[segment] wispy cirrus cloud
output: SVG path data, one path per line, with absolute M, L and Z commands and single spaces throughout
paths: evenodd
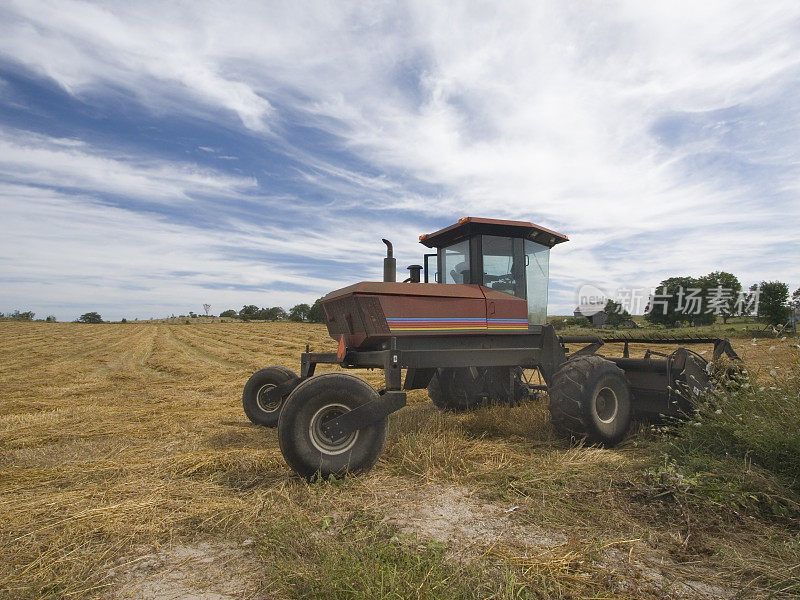
M 381 248 L 363 236 L 365 218 L 351 215 L 344 230 L 338 216 L 318 214 L 304 227 L 310 208 L 292 197 L 263 195 L 252 178 L 234 177 L 186 163 L 172 163 L 135 156 L 101 157 L 101 152 L 80 140 L 23 134 L 14 141 L 0 139 L 0 211 L 3 215 L 0 240 L 0 279 L 7 304 L 28 306 L 34 297 L 41 312 L 75 311 L 102 298 L 103 306 L 121 315 L 140 316 L 177 312 L 210 300 L 218 311 L 244 302 L 288 306 L 350 283 L 349 277 L 378 277 Z M 213 224 L 196 216 L 202 212 L 215 214 Z M 407 227 L 397 223 L 396 229 L 411 235 Z M 6 139 L 15 132 L 4 131 Z M 280 206 L 280 216 L 272 214 Z
M 189 202 L 196 196 L 212 196 L 219 200 L 237 198 L 257 188 L 255 178 L 241 177 L 200 168 L 194 163 L 160 160 L 139 155 L 111 154 L 106 150 L 93 148 L 79 139 L 58 138 L 0 129 L 0 177 L 3 181 L 67 189 L 100 194 L 108 194 L 150 202 Z
M 248 84 L 226 75 L 221 64 L 203 51 L 206 28 L 194 29 L 191 12 L 179 14 L 176 8 L 157 3 L 135 7 L 123 4 L 109 5 L 77 1 L 58 2 L 42 1 L 38 2 L 14 2 L 6 7 L 1 49 L 17 61 L 51 78 L 71 93 L 88 93 L 107 85 L 122 87 L 154 107 L 181 109 L 177 105 L 184 96 L 209 106 L 220 106 L 236 113 L 247 127 L 261 131 L 267 129 L 267 121 L 272 109 L 270 103 Z
M 297 248 L 277 248 L 268 244 L 258 244 L 258 254 L 254 253 L 252 240 L 234 227 L 211 235 L 204 228 L 169 222 L 165 219 L 104 204 L 91 198 L 67 195 L 37 187 L 0 185 L 0 198 L 5 224 L 0 246 L 0 269 L 4 301 L 25 306 L 35 297 L 40 311 L 74 310 L 80 315 L 81 307 L 100 304 L 122 316 L 149 316 L 196 310 L 204 302 L 212 302 L 218 311 L 246 302 L 264 305 L 265 295 L 276 305 L 293 305 L 297 296 L 319 295 L 323 290 L 344 285 L 344 280 L 321 273 L 314 275 L 297 270 L 276 260 L 276 254 L 297 252 Z

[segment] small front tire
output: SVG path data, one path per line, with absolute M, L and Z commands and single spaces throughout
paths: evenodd
M 387 417 L 359 429 L 340 439 L 331 439 L 324 432 L 321 426 L 326 421 L 357 408 L 366 403 L 379 399 L 378 393 L 362 379 L 349 374 L 336 372 L 323 374 L 306 380 L 297 387 L 285 401 L 278 424 L 278 442 L 284 458 L 289 466 L 301 476 L 312 477 L 316 474 L 325 477 L 333 474 L 356 473 L 367 471 L 374 465 L 383 451 L 388 421 Z
M 244 388 L 242 397 L 244 412 L 252 423 L 266 427 L 276 427 L 283 403 L 288 394 L 279 400 L 268 402 L 264 396 L 267 391 L 279 385 L 297 377 L 290 369 L 280 366 L 270 366 L 262 369 L 253 374 L 248 380 Z

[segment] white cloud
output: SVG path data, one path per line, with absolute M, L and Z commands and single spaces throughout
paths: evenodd
M 204 302 L 238 308 L 245 301 L 261 305 L 294 305 L 300 296 L 306 301 L 315 299 L 325 290 L 343 285 L 340 279 L 307 275 L 263 258 L 263 252 L 275 248 L 268 244 L 260 244 L 230 229 L 212 233 L 200 228 L 173 224 L 155 216 L 107 206 L 85 197 L 67 196 L 59 192 L 26 186 L 0 185 L 0 210 L 4 216 L 0 241 L 0 270 L 3 282 L 3 310 L 29 306 L 41 313 L 54 311 L 59 318 L 70 319 L 87 310 L 114 311 L 112 316 L 147 317 L 194 309 Z M 230 256 L 230 250 L 243 248 L 261 251 L 260 257 Z
M 159 82 L 180 86 L 184 94 L 197 101 L 234 111 L 247 127 L 261 131 L 268 129 L 266 121 L 272 110 L 270 103 L 248 84 L 226 76 L 223 62 L 203 52 L 208 28 L 213 26 L 213 20 L 206 21 L 202 27 L 195 29 L 194 7 L 187 6 L 188 12 L 176 13 L 176 9 L 160 3 L 116 6 L 77 1 L 58 2 L 24 0 L 6 8 L 9 15 L 0 31 L 0 51 L 27 66 L 54 79 L 67 90 L 77 93 L 110 83 L 144 96 L 157 91 Z
M 198 195 L 211 195 L 220 199 L 240 198 L 246 192 L 255 190 L 257 186 L 252 178 L 238 177 L 200 168 L 190 163 L 176 163 L 146 157 L 121 154 L 113 156 L 96 148 L 90 148 L 80 140 L 48 137 L 0 129 L 0 179 L 36 185 L 69 188 L 86 192 L 112 194 L 148 202 L 189 202 Z
M 134 156 L 101 159 L 99 150 L 81 141 L 25 134 L 14 141 L 0 140 L 0 189 L 0 250 L 1 310 L 32 309 L 41 315 L 54 314 L 60 319 L 71 319 L 88 310 L 98 310 L 108 318 L 161 316 L 195 309 L 203 302 L 210 302 L 217 312 L 246 303 L 289 307 L 301 301 L 310 302 L 328 291 L 352 283 L 346 276 L 372 280 L 380 275 L 382 247 L 375 224 L 353 215 L 344 223 L 338 215 L 317 211 L 289 196 L 270 197 L 251 193 L 254 185 L 249 179 L 231 177 L 212 171 L 201 171 L 192 165 L 163 163 Z M 176 202 L 208 203 L 217 214 L 213 230 L 188 218 L 181 223 L 149 211 L 139 212 L 102 201 L 104 194 L 157 202 L 174 207 Z M 254 216 L 243 220 L 226 202 L 246 201 Z M 411 239 L 414 231 L 388 218 L 384 226 Z M 316 265 L 338 263 L 339 267 L 327 270 Z M 192 201 L 197 194 L 213 200 Z M 281 219 L 271 218 L 279 207 Z
M 415 218 L 423 215 L 445 224 L 465 214 L 529 219 L 571 235 L 572 241 L 553 250 L 552 277 L 562 285 L 601 280 L 611 287 L 625 283 L 651 285 L 676 272 L 697 274 L 720 268 L 736 272 L 745 282 L 772 277 L 800 283 L 800 273 L 791 258 L 798 251 L 800 136 L 786 135 L 787 128 L 799 133 L 795 111 L 770 112 L 775 101 L 798 96 L 797 75 L 800 71 L 800 7 L 791 1 L 765 4 L 720 2 L 655 4 L 630 1 L 594 6 L 565 3 L 447 4 L 414 1 L 402 5 L 321 3 L 287 4 L 194 2 L 190 5 L 24 1 L 0 8 L 0 54 L 50 78 L 77 97 L 122 88 L 156 113 L 201 114 L 216 120 L 221 109 L 236 115 L 246 131 L 261 137 L 304 165 L 297 177 L 336 199 L 325 206 L 320 232 L 306 249 L 304 234 L 269 225 L 232 223 L 238 245 L 317 255 L 325 248 L 338 261 L 347 253 L 331 242 L 343 209 L 358 204 L 387 210 L 386 222 L 358 222 L 361 236 L 346 236 L 354 251 L 374 256 L 373 240 L 389 227 L 403 252 L 417 257 Z M 21 184 L 64 185 L 93 193 L 116 193 L 123 188 L 138 198 L 188 198 L 204 192 L 223 199 L 254 192 L 250 179 L 130 157 L 102 155 L 77 143 L 7 140 L 0 143 L 0 175 Z M 368 167 L 370 173 L 317 156 L 286 132 L 290 118 L 323 130 Z M 669 145 L 652 132 L 663 116 L 688 116 L 716 124 L 696 131 L 694 142 Z M 756 135 L 730 136 L 735 128 L 756 127 L 722 113 L 742 109 L 765 122 Z M 571 298 L 561 293 L 552 303 L 556 313 L 570 310 Z M 712 155 L 744 180 L 732 181 L 723 164 L 706 165 Z M 758 175 L 766 167 L 780 169 L 780 177 Z M 440 194 L 419 193 L 420 185 L 439 188 Z

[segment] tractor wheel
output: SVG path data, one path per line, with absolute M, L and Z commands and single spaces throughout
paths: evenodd
M 244 411 L 252 423 L 267 427 L 276 427 L 285 397 L 276 402 L 268 402 L 264 397 L 265 392 L 291 379 L 296 378 L 296 374 L 289 369 L 281 366 L 271 366 L 258 371 L 251 376 L 245 385 L 242 398 Z
M 364 404 L 379 398 L 378 393 L 362 379 L 349 374 L 335 372 L 324 374 L 304 380 L 287 398 L 281 411 L 278 426 L 278 441 L 283 456 L 289 466 L 300 475 L 310 477 L 318 474 L 324 478 L 332 474 L 356 473 L 366 471 L 372 467 L 383 451 L 388 421 L 387 417 L 353 432 L 342 439 L 332 439 L 325 434 L 321 427 L 324 422 L 355 409 Z
M 453 412 L 464 412 L 480 407 L 484 400 L 485 396 L 482 392 L 480 378 L 474 375 L 470 367 L 462 368 L 439 368 L 432 378 L 427 388 L 429 396 L 437 408 Z
M 524 379 L 524 370 L 520 367 L 491 367 L 485 369 L 484 375 L 485 387 L 489 400 L 496 404 L 509 404 L 514 405 L 518 402 L 528 398 L 530 393 Z
M 439 368 L 428 386 L 428 393 L 435 406 L 443 410 L 454 412 L 463 412 L 479 408 L 487 403 L 513 403 L 527 395 L 521 380 L 521 369 L 517 367 L 484 367 L 468 368 Z M 511 370 L 515 374 L 513 389 L 511 382 Z
M 631 403 L 630 388 L 623 371 L 612 362 L 598 356 L 581 356 L 568 361 L 554 374 L 552 385 L 548 386 L 549 406 L 552 421 L 557 431 L 566 436 L 580 438 L 610 447 L 616 445 L 625 437 L 631 423 Z

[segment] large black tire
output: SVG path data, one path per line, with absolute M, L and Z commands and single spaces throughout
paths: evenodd
M 264 392 L 280 384 L 297 377 L 291 370 L 282 366 L 272 366 L 261 369 L 251 376 L 244 387 L 242 399 L 244 411 L 251 422 L 266 427 L 276 427 L 283 403 L 286 399 L 286 395 L 278 402 L 266 403 L 263 398 Z
M 429 396 L 438 409 L 454 412 L 463 412 L 476 409 L 489 403 L 510 403 L 520 399 L 526 394 L 523 390 L 518 367 L 478 367 L 474 369 L 466 367 L 464 368 L 439 368 L 432 378 L 427 388 Z M 512 389 L 510 376 L 512 370 L 515 371 L 515 381 Z
M 455 412 L 463 412 L 475 409 L 482 405 L 485 398 L 478 380 L 473 374 L 471 368 L 439 368 L 432 378 L 428 386 L 428 393 L 435 406 L 440 409 Z
M 284 459 L 293 470 L 306 478 L 318 474 L 323 477 L 333 474 L 355 473 L 367 471 L 372 467 L 382 453 L 385 441 L 388 417 L 358 430 L 341 440 L 331 440 L 319 429 L 322 423 L 378 398 L 378 394 L 368 383 L 350 374 L 336 372 L 324 374 L 304 380 L 287 398 L 281 411 L 278 426 L 278 441 Z
M 630 388 L 623 371 L 612 362 L 598 356 L 581 356 L 567 361 L 554 375 L 552 385 L 548 385 L 549 407 L 552 421 L 557 431 L 564 436 L 582 439 L 609 447 L 618 444 L 627 434 L 631 420 L 631 399 Z

